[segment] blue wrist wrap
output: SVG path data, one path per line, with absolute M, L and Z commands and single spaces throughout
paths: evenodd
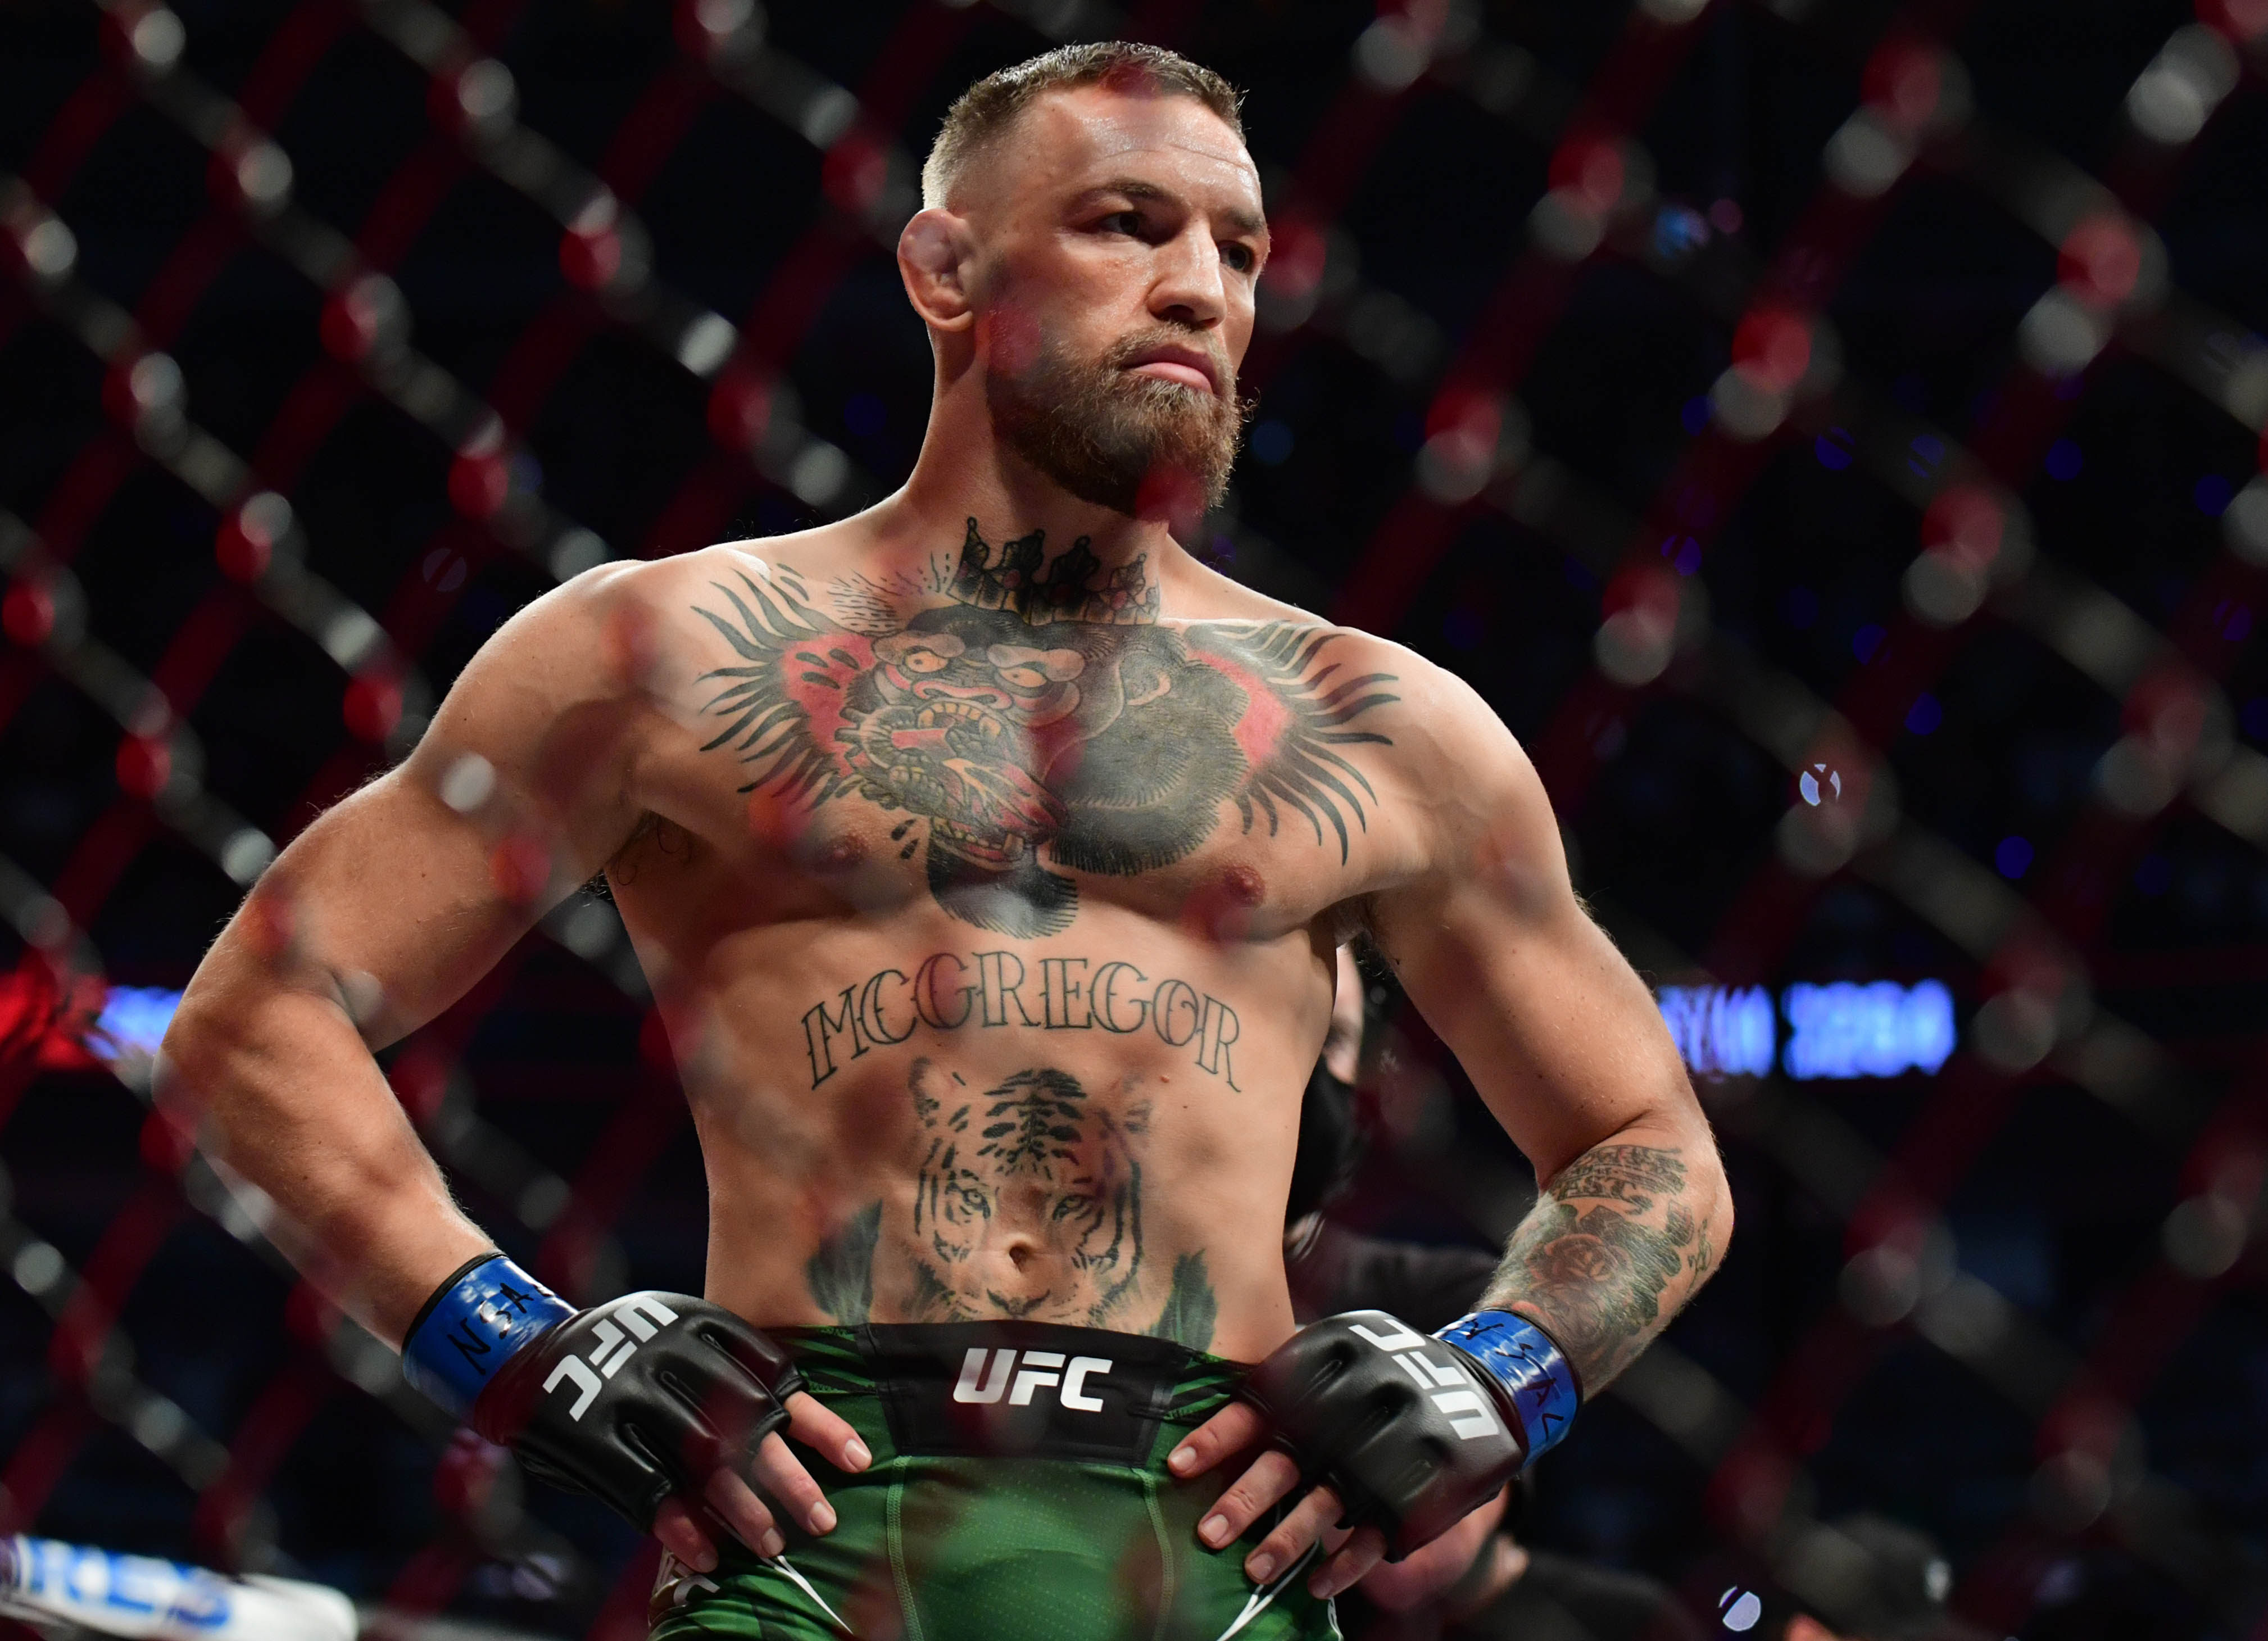
M 1565 1438 L 1579 1406 L 1580 1396 L 1573 1371 L 1558 1345 L 1542 1328 L 1521 1315 L 1503 1311 L 1484 1311 L 1466 1315 L 1433 1336 L 1470 1354 L 1508 1392 L 1521 1428 L 1526 1462 L 1530 1463 Z
M 578 1313 L 499 1253 L 463 1269 L 430 1301 L 404 1343 L 401 1368 L 407 1381 L 446 1410 L 462 1419 L 502 1364 L 541 1335 Z

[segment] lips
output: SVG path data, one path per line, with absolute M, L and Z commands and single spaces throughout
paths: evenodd
M 1205 353 L 1193 349 L 1168 346 L 1145 350 L 1124 366 L 1130 372 L 1171 382 L 1211 394 L 1218 394 L 1219 387 L 1215 362 Z

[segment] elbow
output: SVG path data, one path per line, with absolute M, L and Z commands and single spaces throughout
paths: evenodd
M 152 1094 L 157 1102 L 175 1115 L 195 1119 L 209 1108 L 232 1053 L 233 1034 L 229 1028 L 229 1012 L 197 997 L 194 989 L 178 1007 L 161 1040 L 156 1057 Z

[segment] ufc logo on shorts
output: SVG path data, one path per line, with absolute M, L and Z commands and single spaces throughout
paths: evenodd
M 596 1324 L 588 1362 L 571 1355 L 560 1359 L 544 1382 L 544 1391 L 552 1392 L 564 1381 L 571 1382 L 579 1394 L 569 1412 L 571 1419 L 579 1422 L 601 1388 L 603 1380 L 611 1380 L 644 1343 L 655 1337 L 659 1329 L 679 1320 L 675 1313 L 651 1294 L 636 1296 L 622 1303 Z
M 990 1404 L 999 1402 L 1005 1394 L 1009 1406 L 1028 1406 L 1036 1389 L 1059 1386 L 1057 1399 L 1062 1407 L 1083 1412 L 1101 1412 L 1106 1405 L 1101 1398 L 1086 1393 L 1087 1377 L 1108 1373 L 1112 1359 L 1085 1356 L 1071 1357 L 1067 1368 L 1063 1353 L 1031 1350 L 1020 1353 L 1012 1349 L 969 1348 L 952 1397 L 958 1403 Z
M 1451 1416 L 1451 1427 L 1462 1440 L 1481 1439 L 1497 1435 L 1501 1428 L 1486 1397 L 1472 1383 L 1459 1365 L 1425 1355 L 1424 1348 L 1435 1341 L 1397 1322 L 1397 1332 L 1382 1335 L 1359 1322 L 1351 1330 L 1389 1355 L 1442 1413 Z

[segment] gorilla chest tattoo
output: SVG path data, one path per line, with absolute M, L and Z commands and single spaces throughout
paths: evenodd
M 1189 857 L 1235 812 L 1245 832 L 1294 828 L 1347 860 L 1352 828 L 1365 828 L 1376 793 L 1342 748 L 1388 740 L 1359 721 L 1393 696 L 1388 673 L 1342 676 L 1332 629 L 1280 622 L 1160 624 L 1160 597 L 1140 559 L 1106 575 L 1083 539 L 1042 570 L 1041 532 L 991 547 L 971 521 L 957 562 L 923 578 L 839 586 L 825 613 L 792 570 L 716 584 L 718 607 L 696 606 L 740 660 L 703 675 L 723 727 L 702 750 L 729 749 L 749 768 L 741 792 L 814 807 L 858 798 L 902 817 L 890 835 L 909 861 L 919 855 L 930 891 L 946 910 L 973 926 L 1023 938 L 1057 933 L 1071 924 L 1079 903 L 1074 872 L 1130 878 Z

